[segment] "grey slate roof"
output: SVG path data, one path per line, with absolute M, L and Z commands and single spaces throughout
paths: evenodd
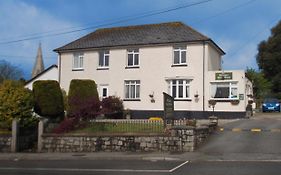
M 171 23 L 150 24 L 146 25 L 142 25 L 122 27 L 109 28 L 99 29 L 89 34 L 66 45 L 56 49 L 54 51 L 58 52 L 74 50 L 81 49 L 98 48 L 109 47 L 123 46 L 146 45 L 154 44 L 177 43 L 185 42 L 204 41 L 210 41 L 220 50 L 224 53 L 212 40 L 188 26 L 183 23 L 179 22 L 169 22 Z

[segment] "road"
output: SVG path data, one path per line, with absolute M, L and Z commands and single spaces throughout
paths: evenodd
M 280 175 L 281 169 L 281 162 L 244 161 L 190 161 L 160 161 L 138 160 L 122 160 L 118 161 L 106 160 L 79 160 L 81 161 L 73 160 L 53 160 L 39 161 L 26 160 L 22 161 L 0 161 L 1 166 L 0 171 L 0 175 L 55 175 L 59 174 L 76 175 L 130 175 L 134 174 L 139 175 L 152 175 L 150 174 L 161 175 L 167 174 L 176 175 L 250 175 L 248 174 L 263 175 L 267 174 L 274 175 Z
M 179 159 L 170 159 L 163 160 L 159 159 L 148 159 L 144 160 L 136 159 L 121 159 L 107 160 L 109 159 L 89 160 L 82 157 L 78 160 L 24 160 L 20 159 L 8 160 L 4 160 L 0 161 L 0 175 L 33 175 L 31 174 L 46 175 L 64 174 L 75 175 L 86 175 L 90 174 L 99 175 L 129 175 L 133 174 L 140 175 L 148 175 L 152 174 L 161 175 L 167 174 L 178 175 L 234 175 L 246 175 L 250 174 L 261 175 L 267 174 L 274 175 L 280 174 L 281 170 L 281 115 L 278 113 L 269 113 L 265 114 L 260 114 L 251 119 L 240 120 L 222 125 L 220 130 L 216 132 L 202 145 L 193 153 L 178 154 Z

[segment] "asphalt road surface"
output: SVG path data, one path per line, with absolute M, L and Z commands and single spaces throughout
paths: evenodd
M 263 175 L 269 174 L 272 175 L 280 175 L 281 169 L 281 162 L 243 161 L 205 161 L 201 162 L 177 161 L 155 161 L 133 160 L 111 161 L 113 160 L 85 160 L 77 161 L 71 160 L 63 161 L 59 160 L 35 161 L 0 161 L 1 166 L 0 169 L 0 174 L 3 175 L 57 175 L 59 174 L 76 175 L 130 175 L 134 174 L 139 175 L 165 175 L 163 174 L 179 175 L 250 175 L 248 174 Z
M 281 175 L 281 117 L 280 113 L 267 113 L 265 114 L 259 114 L 253 118 L 232 122 L 221 126 L 221 130 L 216 132 L 202 145 L 193 153 L 187 153 L 180 155 L 181 159 L 177 160 L 123 160 L 86 160 L 82 158 L 79 160 L 24 160 L 20 159 L 0 161 L 0 175 L 56 175 L 60 174 L 75 175 L 87 175 L 91 174 L 98 175 L 149 175 L 153 174 L 160 175 L 168 174 L 177 175 L 247 175 L 251 174 L 260 175 Z

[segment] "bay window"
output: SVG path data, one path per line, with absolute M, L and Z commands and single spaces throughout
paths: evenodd
M 226 99 L 238 99 L 238 87 L 236 82 L 220 82 L 218 83 L 211 83 L 211 98 Z

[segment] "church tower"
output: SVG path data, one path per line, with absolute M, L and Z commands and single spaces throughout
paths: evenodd
M 42 52 L 41 44 L 40 42 L 38 49 L 36 59 L 32 72 L 32 78 L 33 78 L 37 75 L 43 71 L 44 71 L 44 65 L 43 61 Z

